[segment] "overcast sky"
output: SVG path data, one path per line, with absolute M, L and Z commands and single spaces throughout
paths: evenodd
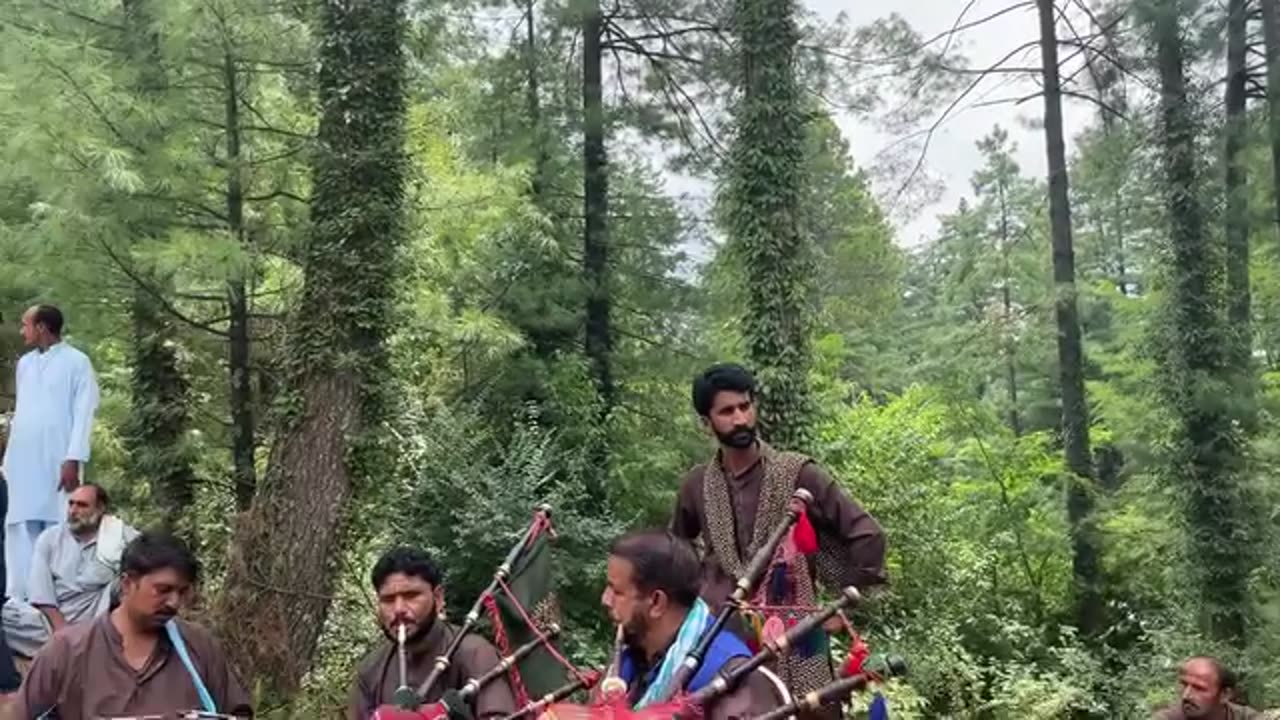
M 938 228 L 937 216 L 952 211 L 961 197 L 970 195 L 969 178 L 981 163 L 974 143 L 998 124 L 1006 128 L 1018 146 L 1015 158 L 1026 175 L 1044 176 L 1046 164 L 1044 140 L 1039 127 L 1027 125 L 1029 121 L 1039 122 L 1044 106 L 1038 98 L 1015 107 L 1009 104 L 976 108 L 970 106 L 985 100 L 1034 92 L 1035 84 L 997 86 L 997 80 L 990 80 L 936 132 L 925 161 L 933 175 L 946 184 L 946 190 L 937 203 L 918 212 L 909 220 L 896 219 L 898 243 L 911 247 L 932 236 Z M 840 0 L 804 0 L 807 6 L 829 19 L 844 10 L 856 26 L 870 22 L 887 12 L 879 8 L 889 7 L 903 16 L 926 38 L 950 29 L 969 0 L 912 0 L 886 4 Z M 1000 58 L 1022 43 L 1038 37 L 1038 21 L 1034 6 L 1005 15 L 963 35 L 962 47 L 972 66 L 982 67 Z M 846 113 L 836 117 L 851 147 L 856 163 L 870 167 L 877 153 L 893 141 L 894 136 L 881 134 Z M 1068 101 L 1064 108 L 1068 155 L 1072 148 L 1072 136 L 1084 128 L 1096 114 L 1092 107 Z M 965 20 L 980 19 L 1012 4 L 1009 0 L 977 0 L 969 9 Z M 1011 61 L 1011 65 L 1030 66 L 1039 65 L 1039 49 L 1032 48 L 1024 62 Z M 877 187 L 880 194 L 891 194 L 896 187 Z

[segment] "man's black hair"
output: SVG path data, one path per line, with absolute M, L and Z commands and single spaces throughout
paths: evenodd
M 753 396 L 757 387 L 753 375 L 741 365 L 730 363 L 721 363 L 709 367 L 694 379 L 692 386 L 692 405 L 699 416 L 708 417 L 717 393 L 724 391 L 744 393 Z
M 108 493 L 102 486 L 91 482 L 85 482 L 80 486 L 95 489 L 97 503 L 104 509 L 109 509 L 109 505 L 110 501 Z
M 35 307 L 33 315 L 33 324 L 43 324 L 53 335 L 61 337 L 64 321 L 62 313 L 56 306 L 45 304 L 40 304 Z
M 148 531 L 140 534 L 127 544 L 123 552 L 121 563 L 122 573 L 138 577 L 171 568 L 191 583 L 197 582 L 199 575 L 199 562 L 182 539 L 162 531 Z
M 407 576 L 420 578 L 434 587 L 439 587 L 443 580 L 443 572 L 428 552 L 407 546 L 401 546 L 390 549 L 381 556 L 372 569 L 371 578 L 373 589 L 378 591 L 390 575 L 399 573 Z
M 684 608 L 690 608 L 698 598 L 701 580 L 701 566 L 695 551 L 688 542 L 666 530 L 642 530 L 629 533 L 615 540 L 610 547 L 609 554 L 626 560 L 631 563 L 633 570 L 633 581 L 642 592 L 647 593 L 659 590 L 663 591 L 673 603 Z

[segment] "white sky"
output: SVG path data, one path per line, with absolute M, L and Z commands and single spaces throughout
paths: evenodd
M 952 211 L 961 197 L 970 194 L 969 177 L 981 164 L 975 143 L 997 124 L 1006 128 L 1017 145 L 1016 159 L 1026 175 L 1043 177 L 1046 170 L 1045 146 L 1041 130 L 1026 123 L 1040 120 L 1044 103 L 1038 98 L 1015 107 L 1007 104 L 977 108 L 970 107 L 979 101 L 1034 92 L 1037 87 L 1029 82 L 996 86 L 997 79 L 990 80 L 969 98 L 935 134 L 924 162 L 935 177 L 945 183 L 946 190 L 936 204 L 925 208 L 907 221 L 895 218 L 898 244 L 913 246 L 932 236 L 938 228 L 937 216 Z M 863 25 L 887 13 L 889 8 L 905 17 L 925 38 L 949 30 L 969 0 L 909 0 L 884 4 L 843 0 L 804 0 L 807 6 L 828 19 L 845 11 L 854 25 Z M 1034 6 L 1002 16 L 983 26 L 969 30 L 962 37 L 962 47 L 972 67 L 985 67 L 1027 40 L 1038 38 L 1038 21 Z M 856 164 L 870 167 L 877 153 L 895 138 L 882 134 L 846 113 L 836 118 L 851 147 Z M 1068 156 L 1072 151 L 1073 137 L 1096 117 L 1096 108 L 1064 98 L 1064 116 Z M 979 19 L 1015 3 L 1011 0 L 977 0 L 965 15 L 967 20 Z M 1039 50 L 1033 47 L 1022 63 L 1015 57 L 1009 65 L 1038 66 Z M 882 195 L 892 193 L 897 187 L 876 187 Z
M 1006 129 L 1016 146 L 1015 159 L 1026 176 L 1043 177 L 1046 172 L 1046 152 L 1041 128 L 1043 101 L 1038 97 L 1016 106 L 1010 103 L 974 107 L 988 100 L 1029 95 L 1039 89 L 1032 79 L 1008 75 L 988 78 L 956 108 L 934 134 L 924 161 L 925 172 L 945 187 L 935 203 L 892 214 L 898 244 L 912 248 L 933 237 L 939 226 L 938 217 L 954 210 L 962 197 L 971 196 L 970 177 L 982 164 L 975 144 L 998 124 Z M 901 15 L 926 39 L 951 29 L 967 6 L 965 21 L 978 20 L 1015 4 L 1016 0 L 950 0 L 906 0 L 882 4 L 851 0 L 803 0 L 807 7 L 829 20 L 844 12 L 854 27 L 864 25 L 893 11 Z M 1023 43 L 1038 38 L 1038 19 L 1034 5 L 964 31 L 951 44 L 964 53 L 968 67 L 985 68 Z M 900 137 L 920 128 L 903 128 L 902 134 L 887 134 L 845 111 L 834 111 L 835 118 L 850 146 L 855 164 L 866 169 L 872 167 L 878 154 Z M 1068 158 L 1073 150 L 1074 137 L 1098 115 L 1094 106 L 1064 97 L 1064 120 Z M 711 192 L 709 183 L 667 172 L 668 190 L 703 212 Z M 886 210 L 904 178 L 877 183 L 874 188 Z M 1032 46 L 1025 54 L 1011 58 L 1006 66 L 1037 67 L 1040 63 L 1039 48 Z M 707 258 L 707 248 L 695 245 L 685 248 L 695 261 Z

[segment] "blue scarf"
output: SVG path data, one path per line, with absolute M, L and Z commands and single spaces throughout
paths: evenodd
M 651 704 L 668 700 L 676 688 L 670 687 L 677 669 L 715 620 L 705 602 L 698 598 L 683 621 L 675 639 L 665 653 L 662 661 L 657 668 L 650 670 L 645 674 L 652 678 L 644 694 L 633 708 L 639 709 Z M 729 630 L 722 630 L 713 641 L 701 666 L 689 684 L 689 691 L 696 691 L 710 682 L 727 661 L 734 657 L 751 657 L 750 649 Z M 622 679 L 630 685 L 636 680 L 637 668 L 633 658 L 629 652 L 623 656 L 619 673 Z

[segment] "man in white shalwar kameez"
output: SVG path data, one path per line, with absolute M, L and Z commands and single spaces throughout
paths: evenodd
M 29 309 L 22 318 L 22 336 L 27 345 L 35 349 L 19 358 L 16 374 L 16 405 L 2 467 L 8 486 L 8 512 L 4 522 L 7 595 L 26 600 L 29 572 L 37 538 L 47 528 L 59 523 L 67 505 L 67 494 L 78 486 L 84 464 L 89 460 L 92 424 L 99 400 L 99 389 L 92 364 L 85 354 L 61 341 L 63 322 L 62 313 L 53 306 L 41 305 Z

